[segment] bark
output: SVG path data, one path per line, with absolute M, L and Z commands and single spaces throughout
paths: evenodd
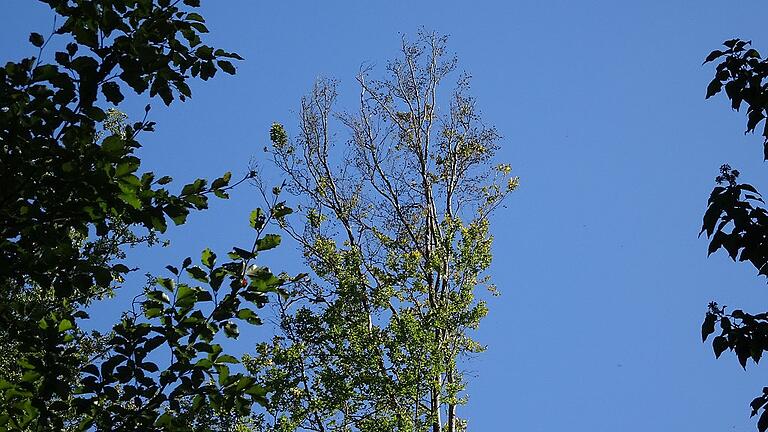
M 452 402 L 448 404 L 447 423 L 447 432 L 456 432 L 456 417 L 455 413 L 456 409 L 456 404 Z M 454 382 L 454 372 L 452 368 L 447 372 L 447 383 L 451 386 Z

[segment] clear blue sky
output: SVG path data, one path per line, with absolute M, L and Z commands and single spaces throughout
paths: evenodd
M 743 172 L 744 179 L 768 191 L 759 137 L 742 135 L 745 119 L 723 100 L 703 101 L 712 66 L 700 66 L 704 56 L 727 38 L 742 36 L 768 55 L 768 34 L 764 25 L 768 4 L 754 0 L 733 4 L 711 1 L 510 1 L 207 2 L 204 11 L 215 43 L 245 56 L 237 75 L 194 86 L 193 100 L 166 110 L 154 103 L 159 132 L 145 137 L 144 166 L 171 174 L 181 181 L 216 176 L 228 169 L 240 173 L 267 142 L 269 124 L 278 120 L 293 128 L 299 98 L 319 75 L 339 77 L 347 91 L 362 62 L 382 64 L 396 52 L 401 32 L 412 34 L 421 26 L 451 35 L 449 46 L 474 78 L 474 93 L 487 120 L 496 125 L 505 138 L 500 158 L 511 162 L 522 186 L 494 218 L 495 259 L 491 274 L 504 295 L 490 303 L 491 312 L 477 335 L 489 350 L 471 362 L 470 405 L 462 410 L 474 431 L 753 431 L 747 404 L 768 382 L 764 367 L 742 370 L 731 354 L 716 362 L 709 345 L 700 343 L 700 325 L 709 300 L 754 311 L 765 311 L 766 287 L 750 266 L 733 264 L 722 254 L 706 259 L 706 241 L 696 236 L 718 166 L 726 161 Z M 220 251 L 249 242 L 248 211 L 260 203 L 254 192 L 242 187 L 229 202 L 215 202 L 210 211 L 194 216 L 186 226 L 171 231 L 172 247 L 140 253 L 134 262 L 154 271 L 210 245 Z M 44 5 L 26 0 L 4 0 L 0 21 L 3 60 L 34 53 L 26 41 L 28 32 L 49 30 L 52 18 Z M 289 271 L 299 266 L 289 244 L 270 258 L 272 267 Z M 141 116 L 145 99 L 137 97 L 123 108 L 134 118 Z M 240 346 L 247 351 L 263 332 L 245 333 Z M 96 323 L 106 323 L 121 310 L 118 301 Z

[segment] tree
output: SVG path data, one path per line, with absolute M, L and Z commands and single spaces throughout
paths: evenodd
M 723 248 L 733 261 L 748 262 L 756 268 L 759 275 L 768 276 L 768 212 L 760 195 L 753 185 L 739 182 L 740 172 L 726 164 L 721 167 L 720 174 L 716 179 L 717 184 L 710 196 L 701 231 L 710 239 L 709 255 Z M 768 161 L 768 125 L 765 121 L 768 110 L 768 61 L 762 59 L 758 51 L 751 47 L 751 42 L 738 39 L 724 41 L 725 50 L 715 50 L 706 58 L 705 63 L 720 59 L 715 76 L 708 87 L 706 97 L 711 97 L 724 90 L 734 110 L 738 110 L 746 103 L 747 132 L 754 132 L 763 122 L 764 158 Z M 721 333 L 711 340 L 716 358 L 728 349 L 735 353 L 741 366 L 745 369 L 750 359 L 757 365 L 768 348 L 768 312 L 751 314 L 738 309 L 729 312 L 725 308 L 712 301 L 702 326 L 702 336 L 703 342 L 719 328 Z M 751 401 L 752 417 L 760 414 L 757 425 L 759 432 L 768 430 L 768 387 L 764 387 L 763 394 Z
M 99 265 L 107 265 L 116 260 L 123 260 L 126 256 L 124 248 L 145 244 L 150 246 L 160 242 L 156 232 L 151 231 L 145 236 L 138 236 L 117 218 L 112 230 L 104 237 L 89 239 L 75 232 L 70 233 L 71 244 L 93 263 Z M 19 338 L 14 336 L 19 332 L 12 326 L 4 327 L 0 331 L 0 340 L 4 341 L 0 349 L 0 372 L 5 380 L 17 380 L 22 377 L 24 370 L 16 361 L 24 354 Z M 61 300 L 40 285 L 30 284 L 22 290 L 10 293 L 10 304 L 23 305 L 24 311 L 35 317 L 38 311 L 55 310 Z M 77 375 L 78 367 L 105 349 L 105 337 L 97 332 L 91 334 L 81 334 L 78 344 L 78 361 L 67 364 L 70 368 L 66 375 L 73 379 Z M 103 139 L 105 134 L 124 136 L 127 115 L 114 109 L 107 109 L 106 113 L 107 117 L 103 123 L 105 130 L 95 139 L 94 144 Z M 84 297 L 83 307 L 114 294 L 113 285 L 104 290 L 100 290 L 96 287 Z M 8 319 L 8 322 L 34 325 L 26 321 L 27 315 L 17 315 Z M 7 312 L 13 313 L 17 311 L 12 309 Z
M 356 77 L 360 88 L 359 106 L 353 114 L 336 111 L 336 81 L 320 79 L 301 103 L 298 135 L 292 141 L 281 124 L 272 125 L 270 154 L 287 181 L 282 187 L 298 201 L 295 207 L 307 222 L 300 226 L 287 222 L 280 225 L 299 245 L 316 278 L 291 289 L 288 298 L 277 300 L 281 335 L 257 347 L 257 354 L 245 360 L 248 369 L 274 390 L 261 417 L 263 430 L 366 431 L 460 431 L 466 423 L 458 417 L 457 407 L 467 401 L 461 359 L 484 348 L 470 336 L 488 310 L 485 303 L 475 298 L 478 287 L 494 289 L 485 273 L 492 259 L 488 217 L 518 184 L 508 164 L 491 165 L 500 139 L 496 129 L 484 125 L 469 90 L 469 75 L 459 75 L 453 91 L 443 94 L 448 75 L 456 69 L 456 59 L 447 55 L 444 37 L 422 32 L 414 43 L 404 40 L 399 58 L 388 63 L 386 79 L 372 79 L 367 68 Z M 349 133 L 349 140 L 336 139 L 335 126 L 341 126 Z
M 222 351 L 216 335 L 237 338 L 237 321 L 259 324 L 258 316 L 248 305 L 263 306 L 269 293 L 278 291 L 290 279 L 251 264 L 258 254 L 279 244 L 279 236 L 262 233 L 271 217 L 281 219 L 290 211 L 278 202 L 266 212 L 256 211 L 250 219 L 256 238 L 251 248 L 233 248 L 228 262 L 219 263 L 211 250 L 204 250 L 198 267 L 187 257 L 179 267 L 168 266 L 171 278 L 156 278 L 105 338 L 88 338 L 79 327 L 89 305 L 120 287 L 129 268 L 119 261 L 124 244 L 144 241 L 166 231 L 169 221 L 182 225 L 190 212 L 207 208 L 209 195 L 227 199 L 229 190 L 252 177 L 250 172 L 232 185 L 230 172 L 211 182 L 199 178 L 174 193 L 165 188 L 173 179 L 150 172 L 140 173 L 141 161 L 135 154 L 141 133 L 152 132 L 154 123 L 146 119 L 128 125 L 118 113 L 110 116 L 103 106 L 121 104 L 125 91 L 159 97 L 166 105 L 191 97 L 190 78 L 210 79 L 220 70 L 233 75 L 239 55 L 203 44 L 201 36 L 208 31 L 197 8 L 200 0 L 108 0 L 90 1 L 42 0 L 58 15 L 54 30 L 48 37 L 33 32 L 28 39 L 39 54 L 0 67 L 0 292 L 0 430 L 189 430 L 195 414 L 210 410 L 244 415 L 254 402 L 263 403 L 265 390 L 246 374 L 230 372 L 228 364 L 238 361 Z M 66 49 L 53 53 L 52 63 L 46 63 L 48 42 L 55 37 L 63 39 Z

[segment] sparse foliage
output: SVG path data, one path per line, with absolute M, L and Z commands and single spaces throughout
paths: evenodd
M 701 231 L 710 239 L 709 255 L 723 248 L 734 261 L 748 262 L 756 268 L 758 275 L 768 276 L 768 215 L 762 197 L 752 185 L 739 182 L 740 172 L 724 164 L 717 179 L 718 186 L 711 192 Z M 768 64 L 755 49 L 751 48 L 751 42 L 736 39 L 723 42 L 726 49 L 713 51 L 706 59 L 705 63 L 720 59 L 721 63 L 717 65 L 715 77 L 708 86 L 706 97 L 711 97 L 724 89 L 733 109 L 738 111 L 743 103 L 747 104 L 747 133 L 753 132 L 765 120 L 768 107 Z M 768 312 L 750 314 L 738 309 L 728 312 L 726 307 L 711 302 L 702 327 L 702 338 L 705 342 L 719 327 L 720 333 L 711 340 L 716 358 L 728 350 L 734 352 L 741 365 L 745 370 L 750 359 L 757 364 L 768 349 Z M 751 404 L 751 416 L 758 416 L 757 428 L 761 432 L 768 431 L 768 386 Z M 768 160 L 768 123 L 763 129 L 765 159 Z
M 274 124 L 270 132 L 274 162 L 287 179 L 284 189 L 298 200 L 295 207 L 307 221 L 299 226 L 287 221 L 280 224 L 300 245 L 316 279 L 298 286 L 277 303 L 282 335 L 257 347 L 257 354 L 245 360 L 246 366 L 274 391 L 261 418 L 263 431 L 461 431 L 465 424 L 456 411 L 467 399 L 461 359 L 484 348 L 470 336 L 487 312 L 487 305 L 476 297 L 478 287 L 494 288 L 484 273 L 491 262 L 491 241 L 488 217 L 519 184 L 509 165 L 493 163 L 500 137 L 495 129 L 483 124 L 474 99 L 469 94 L 469 76 L 459 75 L 452 92 L 445 91 L 449 75 L 456 70 L 456 60 L 446 53 L 444 37 L 422 32 L 415 42 L 403 41 L 400 57 L 388 63 L 385 79 L 374 79 L 367 68 L 358 75 L 359 105 L 352 113 L 336 110 L 337 82 L 321 79 L 301 102 L 298 131 L 292 139 L 281 124 Z

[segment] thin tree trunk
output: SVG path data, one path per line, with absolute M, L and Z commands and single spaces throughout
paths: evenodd
M 456 409 L 456 405 L 453 401 L 448 405 L 447 422 L 447 432 L 456 432 L 456 418 L 455 413 Z M 450 387 L 454 382 L 454 372 L 452 367 L 447 374 L 447 382 Z
M 432 432 L 441 432 L 442 426 L 441 422 L 440 401 L 440 384 L 439 386 L 440 375 L 438 374 L 436 386 L 432 388 L 431 395 L 431 403 L 430 410 L 433 417 L 432 428 Z

